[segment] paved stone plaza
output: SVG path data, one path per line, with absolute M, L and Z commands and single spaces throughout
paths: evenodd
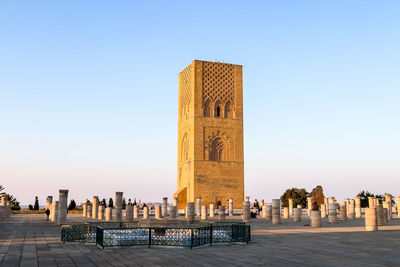
M 343 265 L 369 265 L 373 266 L 394 265 L 400 265 L 399 251 L 400 247 L 400 220 L 394 219 L 384 226 L 377 232 L 365 232 L 364 219 L 351 220 L 334 225 L 329 225 L 326 219 L 322 219 L 322 228 L 312 228 L 304 225 L 310 221 L 305 218 L 300 222 L 294 223 L 292 219 L 288 220 L 283 219 L 281 225 L 273 225 L 263 219 L 252 220 L 252 242 L 248 244 L 218 245 L 211 247 L 202 247 L 193 249 L 164 247 L 146 248 L 108 248 L 104 250 L 98 248 L 92 244 L 64 244 L 60 242 L 60 228 L 44 220 L 44 215 L 12 215 L 8 220 L 0 223 L 0 256 L 1 266 L 151 266 L 167 266 L 211 265 L 224 266 L 262 265 L 322 265 L 326 266 Z M 81 215 L 68 215 L 68 223 L 80 223 L 84 221 Z M 233 220 L 230 216 L 226 220 Z

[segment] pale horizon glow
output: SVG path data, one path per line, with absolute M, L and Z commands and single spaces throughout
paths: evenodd
M 400 195 L 400 68 L 399 1 L 373 1 L 298 2 L 262 1 L 249 5 L 233 1 L 192 3 L 186 2 L 162 2 L 150 4 L 131 1 L 109 2 L 105 1 L 65 2 L 41 1 L 1 1 L 0 7 L 0 183 L 24 205 L 33 204 L 35 195 L 44 205 L 47 194 L 58 200 L 58 189 L 70 189 L 69 198 L 79 203 L 96 195 L 102 198 L 115 197 L 115 191 L 124 191 L 124 197 L 158 202 L 165 196 L 171 198 L 176 189 L 177 96 L 178 86 L 177 74 L 194 59 L 226 62 L 243 65 L 245 164 L 245 195 L 268 201 L 281 196 L 286 188 L 303 187 L 310 191 L 317 185 L 323 186 L 325 195 L 341 199 L 355 196 L 360 190 L 368 190 L 374 193 Z

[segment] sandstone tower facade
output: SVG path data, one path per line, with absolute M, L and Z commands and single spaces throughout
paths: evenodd
M 194 60 L 191 64 L 186 67 L 179 75 L 178 127 L 177 184 L 177 192 L 173 195 L 178 198 L 178 209 L 184 209 L 188 201 L 195 202 L 196 198 L 201 197 L 203 206 L 212 203 L 226 205 L 229 198 L 233 198 L 235 208 L 241 208 L 244 194 L 244 172 L 243 135 L 242 66 L 238 65 L 214 62 Z

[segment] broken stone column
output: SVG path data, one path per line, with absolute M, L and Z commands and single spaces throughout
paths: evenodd
M 156 205 L 155 208 L 155 219 L 159 219 L 158 220 L 162 218 L 162 216 L 161 207 L 158 205 Z
M 324 202 L 326 214 L 326 216 L 328 216 L 329 210 L 328 211 L 329 202 L 329 198 L 324 198 Z
M 11 214 L 11 202 L 9 199 L 7 202 L 7 216 L 8 218 Z
M 264 199 L 261 199 L 259 203 L 260 203 L 260 207 L 264 206 Z
M 168 199 L 167 197 L 163 197 L 163 200 L 161 213 L 162 217 L 165 217 L 165 219 L 168 215 Z
M 192 222 L 194 221 L 195 217 L 195 203 L 193 202 L 187 202 L 186 213 L 186 218 L 187 222 L 191 223 Z
M 115 203 L 114 208 L 115 206 L 115 211 L 114 218 L 113 218 L 115 222 L 121 222 L 122 220 L 122 200 L 123 192 L 116 192 L 115 197 Z
M 371 208 L 366 208 L 364 209 L 365 213 L 365 223 L 366 231 L 376 231 L 378 230 L 377 219 L 376 207 L 374 206 Z
M 267 218 L 267 204 L 264 204 L 262 207 L 262 216 L 263 218 Z
M 92 217 L 93 219 L 97 219 L 98 214 L 98 210 L 99 202 L 98 196 L 93 196 L 93 200 L 92 213 Z
M 201 215 L 201 219 L 203 220 L 207 220 L 207 206 L 202 206 Z
M 336 211 L 337 205 L 332 203 L 328 205 L 328 220 L 330 224 L 336 224 L 337 222 L 337 216 Z
M 385 196 L 385 200 L 387 204 L 388 214 L 388 220 L 391 220 L 392 218 L 392 199 L 391 195 L 386 194 Z
M 179 198 L 175 197 L 173 199 L 173 206 L 177 207 L 175 208 L 176 212 L 175 218 L 177 218 L 179 216 L 178 211 L 178 199 Z
M 176 213 L 177 206 L 171 205 L 169 207 L 168 205 L 168 210 L 169 218 L 172 219 L 176 219 L 177 215 L 176 217 L 177 211 Z
M 46 210 L 49 209 L 49 211 L 53 200 L 53 197 L 51 196 L 47 196 L 46 201 L 46 209 L 45 207 Z
M 231 197 L 228 201 L 228 208 L 229 216 L 233 216 L 234 209 L 233 208 L 233 200 Z
M 100 220 L 104 220 L 104 207 L 103 205 L 99 205 L 98 212 L 98 219 Z
M 59 201 L 53 201 L 53 222 L 56 223 L 57 223 L 58 220 L 59 222 Z
M 321 215 L 319 210 L 311 210 L 311 217 L 310 215 L 311 223 L 311 227 L 321 227 Z
M 368 197 L 369 208 L 375 207 L 375 201 L 374 197 Z
M 53 201 L 51 206 L 50 207 L 50 221 L 52 222 L 56 222 L 54 221 L 55 215 L 54 207 L 55 205 L 55 201 Z
M 307 197 L 307 204 L 308 216 L 311 216 L 312 204 L 312 197 Z
M 289 217 L 289 208 L 288 207 L 284 207 L 283 210 L 283 219 L 288 219 Z
M 294 211 L 293 218 L 294 222 L 298 222 L 301 221 L 301 217 L 302 209 L 300 208 L 295 208 Z
M 328 211 L 329 209 L 329 204 L 335 204 L 335 198 L 333 197 L 329 197 L 328 200 Z
M 245 196 L 244 199 L 244 201 L 250 201 L 250 197 L 249 196 Z
M 139 212 L 138 207 L 139 206 L 135 205 L 133 207 L 133 216 L 134 220 L 140 219 L 139 218 Z
M 133 220 L 133 206 L 130 204 L 129 203 L 126 207 L 125 221 L 132 222 Z
M 280 205 L 280 199 L 272 199 L 272 224 L 274 224 L 276 225 L 281 223 L 281 216 Z
M 350 219 L 354 219 L 355 217 L 355 203 L 354 199 L 350 199 L 349 201 L 349 205 L 348 212 L 349 210 L 348 217 Z
M 382 206 L 378 206 L 377 208 L 376 206 L 377 218 L 377 225 L 379 226 L 383 226 L 384 224 L 384 208 Z
M 327 213 L 326 206 L 325 204 L 321 204 L 321 218 L 326 218 Z
M 250 202 L 248 201 L 244 201 L 243 204 L 243 222 L 249 222 L 251 218 L 250 215 Z
M 56 223 L 57 225 L 61 225 L 66 223 L 67 217 L 67 208 L 68 194 L 68 190 L 62 189 L 60 190 L 59 191 L 59 200 L 58 215 Z
M 225 206 L 220 206 L 219 209 L 219 221 L 225 221 Z
M 349 214 L 349 205 L 350 199 L 349 198 L 345 198 L 344 200 L 346 204 L 346 214 Z
M 88 218 L 92 218 L 92 206 L 90 203 L 87 207 L 87 216 Z
M 397 218 L 400 218 L 400 196 L 397 196 L 396 199 L 397 213 Z
M 340 204 L 339 208 L 340 214 L 339 219 L 342 221 L 346 221 L 347 219 L 347 213 L 346 202 L 344 201 L 342 201 L 338 204 Z
M 143 210 L 143 219 L 148 219 L 149 217 L 149 208 L 146 206 L 144 206 L 142 212 Z
M 267 203 L 266 212 L 267 215 L 266 219 L 268 220 L 272 220 L 272 205 L 268 205 Z
M 215 214 L 215 205 L 214 204 L 210 204 L 210 218 L 213 218 Z
M 383 221 L 385 225 L 388 221 L 388 209 L 387 208 L 383 208 L 384 218 L 383 217 L 384 220 Z
M 82 215 L 83 217 L 87 217 L 87 203 L 83 203 L 82 206 Z
M 361 218 L 361 201 L 360 197 L 355 197 L 355 218 Z
M 7 196 L 4 192 L 1 196 L 1 205 L 2 207 L 6 207 L 7 203 Z
M 197 216 L 201 216 L 201 197 L 198 197 L 196 200 L 196 214 Z
M 289 212 L 289 216 L 293 216 L 293 199 L 291 198 L 288 199 Z
M 106 221 L 111 221 L 113 220 L 112 215 L 112 209 L 111 207 L 107 207 L 106 210 L 106 212 L 105 217 Z

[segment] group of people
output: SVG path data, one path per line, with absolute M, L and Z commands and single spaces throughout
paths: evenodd
M 260 207 L 260 205 L 257 199 L 256 198 L 252 205 L 250 212 L 250 215 L 251 219 L 256 219 L 258 214 L 260 214 L 262 207 Z

